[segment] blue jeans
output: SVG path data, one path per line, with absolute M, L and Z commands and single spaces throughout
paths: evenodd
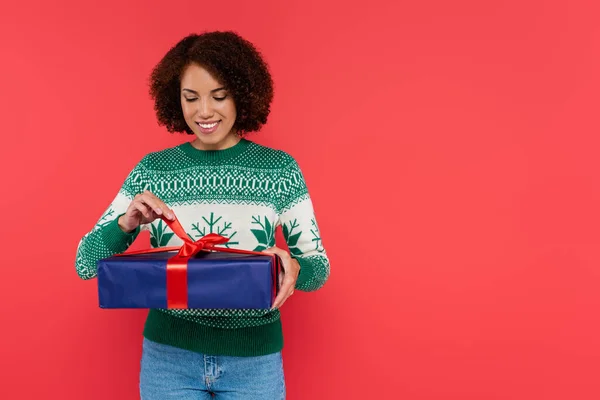
M 140 390 L 141 400 L 166 400 L 170 399 L 187 400 L 213 399 L 218 400 L 255 400 L 285 400 L 285 385 L 281 352 L 264 356 L 250 357 L 211 356 L 157 343 L 144 339 L 140 375 Z

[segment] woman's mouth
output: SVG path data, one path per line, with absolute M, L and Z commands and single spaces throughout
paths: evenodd
M 212 133 L 216 131 L 221 121 L 213 121 L 209 122 L 196 122 L 202 134 L 208 134 Z

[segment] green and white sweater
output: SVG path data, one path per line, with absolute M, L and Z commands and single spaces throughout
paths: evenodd
M 230 239 L 226 246 L 233 248 L 260 251 L 275 245 L 275 229 L 280 225 L 292 257 L 297 259 L 301 268 L 295 289 L 312 292 L 323 286 L 329 276 L 329 260 L 323 247 L 311 200 L 301 171 L 295 160 L 285 152 L 268 148 L 242 138 L 239 143 L 229 149 L 210 151 L 198 150 L 188 143 L 146 155 L 129 174 L 113 201 L 92 230 L 83 237 L 78 247 L 76 259 L 76 271 L 83 280 L 97 277 L 97 260 L 126 251 L 141 230 L 150 230 L 151 247 L 176 246 L 183 244 L 160 219 L 142 226 L 132 233 L 125 233 L 118 227 L 117 218 L 124 213 L 135 195 L 148 189 L 172 209 L 186 231 L 195 240 L 209 233 L 217 233 Z M 283 341 L 279 310 L 257 310 L 151 309 L 148 314 L 143 335 L 150 340 L 211 355 L 254 356 L 277 352 L 283 348 Z

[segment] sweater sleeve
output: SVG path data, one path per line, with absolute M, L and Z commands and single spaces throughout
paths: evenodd
M 280 196 L 280 223 L 282 227 L 283 233 L 292 257 L 298 261 L 301 269 L 296 285 L 296 289 L 304 291 L 315 291 L 321 288 L 329 278 L 330 272 L 330 266 L 328 257 L 322 242 L 311 199 L 302 173 L 296 161 L 291 158 L 283 171 L 278 192 Z
M 101 259 L 123 252 L 133 243 L 140 231 L 140 227 L 130 233 L 123 232 L 118 225 L 118 218 L 125 213 L 133 198 L 144 190 L 144 168 L 142 159 L 130 172 L 113 200 L 92 229 L 83 236 L 78 245 L 76 254 L 75 265 L 76 271 L 79 277 L 85 280 L 97 277 L 97 262 Z

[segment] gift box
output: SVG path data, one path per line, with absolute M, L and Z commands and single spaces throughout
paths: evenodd
M 171 221 L 163 219 L 184 242 L 182 247 L 168 247 L 120 254 L 98 261 L 98 286 L 99 304 L 101 308 L 166 308 L 233 309 L 270 309 L 277 294 L 281 262 L 278 256 L 263 253 L 219 247 L 217 245 L 226 243 L 228 239 L 216 234 L 210 234 L 196 241 L 191 241 L 177 220 Z

